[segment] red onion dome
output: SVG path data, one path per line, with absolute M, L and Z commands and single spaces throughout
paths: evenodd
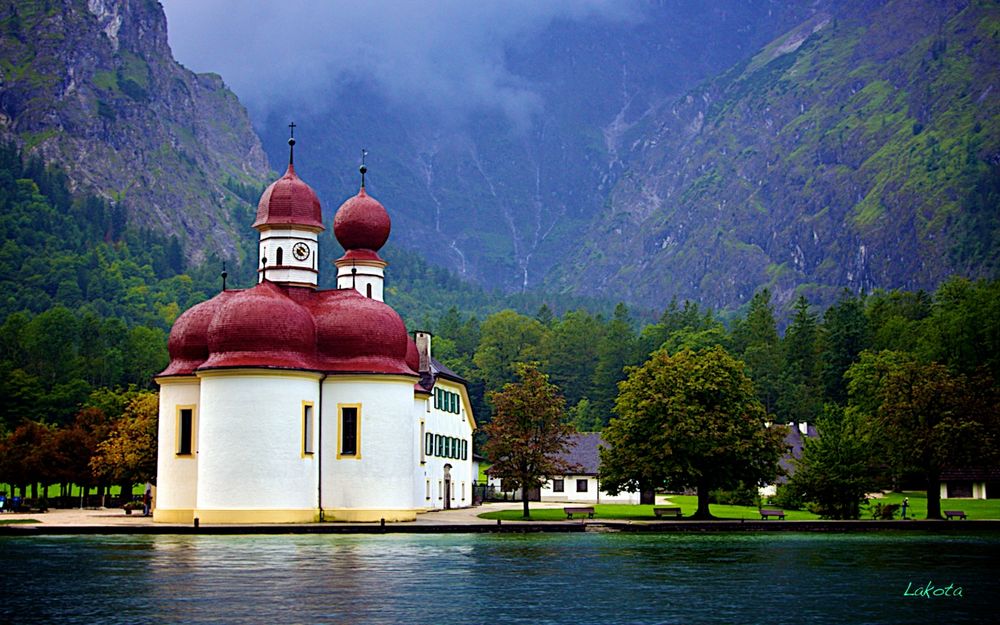
M 344 202 L 338 210 L 334 219 L 334 232 L 337 239 L 345 250 L 362 249 L 377 251 L 384 245 L 390 233 L 391 223 L 389 216 L 382 204 L 368 195 L 363 186 L 358 194 Z
M 257 367 L 301 369 L 315 369 L 315 347 L 316 335 L 314 322 L 308 310 L 291 299 L 275 284 L 265 281 L 250 289 L 236 293 L 226 301 L 215 316 L 208 329 L 208 344 L 210 355 L 200 369 L 235 367 Z
M 408 335 L 407 349 L 405 361 L 407 365 L 415 372 L 419 372 L 419 354 L 417 346 L 413 338 Z
M 298 225 L 324 230 L 321 207 L 318 197 L 311 187 L 297 176 L 293 165 L 289 164 L 286 173 L 267 188 L 261 196 L 258 206 L 257 215 L 252 227 Z
M 159 376 L 190 375 L 209 358 L 208 337 L 208 328 L 215 315 L 226 300 L 236 292 L 224 290 L 211 299 L 193 306 L 178 317 L 172 327 L 168 341 L 169 365 Z
M 382 302 L 362 296 L 354 288 L 323 292 L 323 300 L 312 308 L 316 326 L 319 358 L 324 370 L 334 372 L 358 372 L 414 375 L 414 370 L 406 364 L 409 338 L 403 321 L 393 309 Z

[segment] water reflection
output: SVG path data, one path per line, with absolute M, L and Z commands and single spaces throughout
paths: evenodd
M 299 535 L 277 536 L 129 536 L 0 538 L 0 590 L 14 608 L 12 622 L 119 623 L 531 623 L 843 623 L 982 622 L 999 590 L 996 561 L 1000 553 L 1000 536 L 745 534 L 677 535 L 477 535 L 419 536 L 391 535 L 373 536 Z M 920 599 L 901 596 L 908 583 L 923 585 L 930 581 L 943 586 L 952 581 L 965 589 L 963 598 Z

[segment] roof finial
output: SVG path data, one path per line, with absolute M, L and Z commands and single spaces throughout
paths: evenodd
M 223 266 L 221 274 L 222 282 L 222 291 L 226 291 L 226 282 L 228 274 L 226 270 L 226 263 L 227 262 L 223 261 Z
M 294 147 L 295 143 L 294 134 L 294 129 L 297 125 L 293 122 L 289 122 L 290 133 L 290 137 L 288 141 L 290 147 L 289 158 L 289 166 L 293 165 L 294 157 Z
M 352 288 L 356 289 L 356 285 L 357 269 L 352 260 L 352 270 L 351 268 L 352 276 Z
M 367 168 L 365 163 L 368 152 L 366 149 L 362 148 L 361 152 L 362 156 L 362 164 L 359 169 L 361 176 L 361 187 L 364 188 L 365 186 L 365 175 L 367 171 Z
M 267 257 L 265 256 L 263 257 L 262 258 L 262 277 L 261 282 L 267 281 L 266 280 Z

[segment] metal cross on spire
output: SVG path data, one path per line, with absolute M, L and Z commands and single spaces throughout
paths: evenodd
M 364 188 L 365 186 L 365 175 L 367 171 L 367 168 L 365 163 L 368 152 L 366 149 L 362 148 L 361 153 L 362 160 L 362 164 L 359 170 L 361 174 L 361 187 Z
M 289 126 L 290 130 L 290 137 L 288 143 L 290 147 L 289 160 L 289 165 L 293 165 L 293 155 L 295 142 L 294 135 L 294 129 L 297 125 L 293 122 L 290 122 L 288 126 Z

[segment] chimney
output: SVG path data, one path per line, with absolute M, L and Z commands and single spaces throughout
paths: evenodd
M 416 331 L 414 334 L 415 341 L 419 357 L 419 364 L 418 373 L 426 373 L 430 372 L 431 352 L 431 343 L 432 333 L 424 331 Z

